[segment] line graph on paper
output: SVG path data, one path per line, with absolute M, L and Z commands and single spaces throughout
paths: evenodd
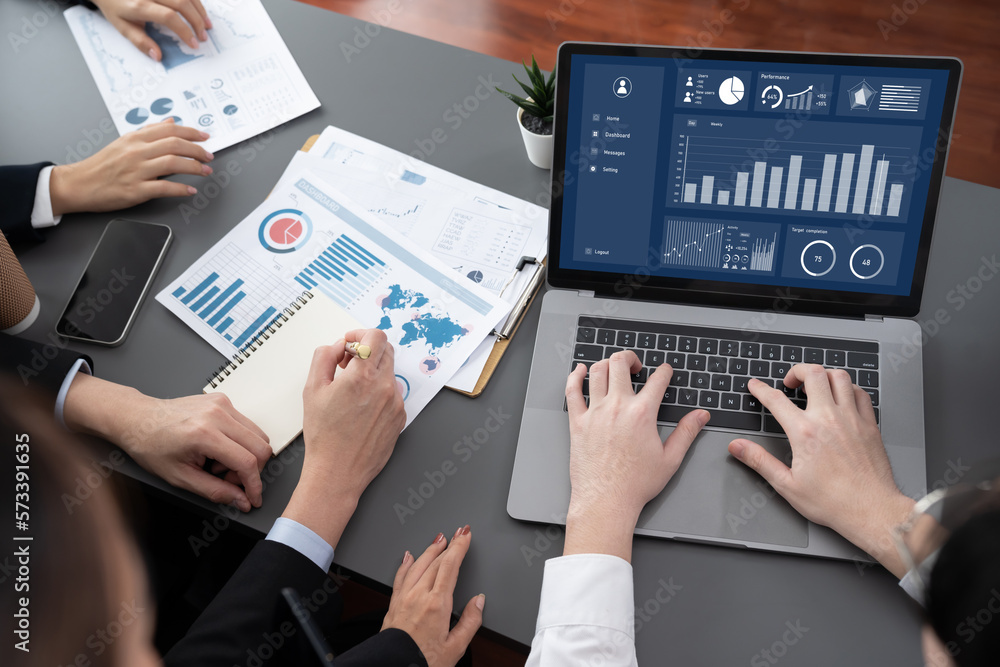
M 136 77 L 123 58 L 114 54 L 113 49 L 108 47 L 109 42 L 113 45 L 116 41 L 121 39 L 120 35 L 105 21 L 99 15 L 89 12 L 83 12 L 74 15 L 72 19 L 77 22 L 86 40 L 90 43 L 109 88 L 116 93 L 128 92 L 134 88 Z
M 213 24 L 213 30 L 209 31 L 209 35 L 216 50 L 220 53 L 230 49 L 236 48 L 257 39 L 259 35 L 251 22 L 243 20 L 239 12 L 224 11 L 224 6 L 220 4 L 217 8 L 210 5 L 208 11 Z
M 399 192 L 364 182 L 352 180 L 350 191 L 352 197 L 370 212 L 402 234 L 409 235 L 423 213 L 426 203 L 424 199 Z
M 699 222 L 679 220 L 668 220 L 666 227 L 663 262 L 669 265 L 697 268 L 719 268 L 722 253 L 724 225 L 717 223 Z

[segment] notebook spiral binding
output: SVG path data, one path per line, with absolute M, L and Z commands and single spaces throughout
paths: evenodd
M 208 378 L 208 382 L 213 388 L 217 387 L 254 352 L 292 317 L 310 300 L 314 297 L 313 292 L 305 291 L 290 304 L 280 312 L 257 334 L 248 342 L 228 361 L 222 364 L 216 372 Z

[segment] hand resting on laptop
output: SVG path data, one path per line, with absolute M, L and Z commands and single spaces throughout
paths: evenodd
M 706 410 L 693 410 L 684 417 L 666 441 L 661 440 L 656 422 L 658 409 L 673 372 L 668 364 L 661 365 L 637 394 L 633 390 L 631 375 L 643 366 L 633 351 L 623 351 L 593 365 L 590 370 L 590 404 L 588 408 L 582 393 L 582 385 L 588 369 L 581 363 L 568 377 L 566 395 L 570 426 L 570 471 L 571 491 L 564 555 L 579 553 L 607 553 L 630 561 L 632 536 L 642 508 L 662 490 L 678 468 L 696 435 L 710 419 Z
M 641 367 L 637 355 L 626 349 L 592 365 L 589 374 L 581 363 L 567 378 L 566 395 L 570 429 L 570 499 L 563 556 L 546 561 L 536 631 L 527 665 L 533 667 L 563 656 L 601 655 L 608 665 L 635 665 L 631 545 L 639 513 L 668 483 L 710 415 L 704 410 L 693 410 L 682 418 L 665 442 L 660 439 L 656 413 L 673 372 L 668 363 L 657 368 L 637 394 L 629 376 Z M 795 365 L 783 380 L 788 387 L 804 386 L 809 401 L 802 411 L 781 391 L 754 379 L 748 388 L 784 427 L 793 452 L 792 467 L 787 467 L 758 444 L 740 437 L 729 444 L 730 453 L 760 474 L 806 518 L 832 528 L 875 557 L 898 578 L 906 572 L 891 537 L 891 528 L 907 519 L 914 503 L 897 489 L 867 392 L 853 385 L 847 372 L 814 365 Z M 584 380 L 589 381 L 590 405 L 583 396 Z
M 805 364 L 792 367 L 783 381 L 787 387 L 804 387 L 808 400 L 805 410 L 797 408 L 783 392 L 755 379 L 747 387 L 777 419 L 788 436 L 793 458 L 790 468 L 749 439 L 737 438 L 729 444 L 729 452 L 758 473 L 801 514 L 817 524 L 828 526 L 877 559 L 888 570 L 900 579 L 906 571 L 892 539 L 891 530 L 906 520 L 915 503 L 897 488 L 876 421 L 870 397 L 864 390 L 852 384 L 848 373 L 842 369 L 828 370 L 818 365 Z

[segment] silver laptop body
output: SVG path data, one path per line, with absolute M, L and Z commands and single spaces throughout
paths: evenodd
M 708 50 L 692 53 L 667 47 L 566 43 L 559 50 L 549 262 L 549 290 L 543 299 L 507 507 L 512 518 L 563 525 L 569 501 L 569 431 L 564 399 L 565 378 L 582 353 L 592 361 L 620 347 L 651 351 L 652 337 L 692 330 L 702 339 L 722 345 L 792 341 L 791 350 L 827 349 L 828 341 L 877 355 L 877 395 L 881 430 L 898 486 L 915 499 L 926 492 L 920 325 L 912 319 L 919 305 L 962 65 L 952 59 Z M 641 514 L 636 534 L 823 557 L 868 560 L 867 556 L 828 529 L 806 521 L 752 471 L 728 454 L 727 445 L 737 436 L 755 440 L 780 459 L 791 462 L 789 443 L 782 434 L 714 426 L 711 421 L 693 444 L 677 474 Z M 649 260 L 644 263 L 621 238 L 631 236 Z M 644 332 L 643 347 L 618 333 Z M 673 428 L 671 420 L 659 426 L 664 439 Z

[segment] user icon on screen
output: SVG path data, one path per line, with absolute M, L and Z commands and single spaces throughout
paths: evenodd
M 686 92 L 684 100 L 685 103 L 691 103 L 692 101 L 690 92 Z
M 693 86 L 692 76 L 688 76 L 687 79 L 686 86 Z
M 623 77 L 618 77 L 614 80 L 612 89 L 615 95 L 619 98 L 625 98 L 629 96 L 632 91 L 632 84 L 628 77 L 621 76 Z

